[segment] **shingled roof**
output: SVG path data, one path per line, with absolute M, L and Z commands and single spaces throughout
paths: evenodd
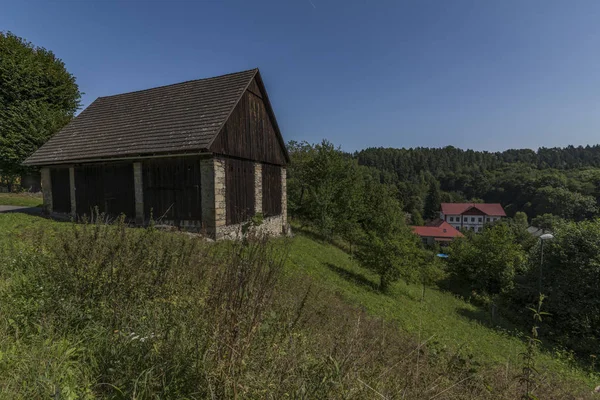
M 25 161 L 24 165 L 47 165 L 108 158 L 115 158 L 170 153 L 200 152 L 208 149 L 247 88 L 258 73 L 258 68 L 212 78 L 191 81 L 139 91 L 98 98 L 88 107 Z M 281 141 L 281 134 L 277 132 Z

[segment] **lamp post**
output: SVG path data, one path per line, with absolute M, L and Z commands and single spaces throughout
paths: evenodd
M 554 238 L 553 234 L 548 233 L 540 236 L 541 246 L 540 270 L 539 274 L 539 278 L 538 287 L 540 295 L 542 291 L 543 264 L 543 255 L 544 243 L 546 240 L 550 240 Z

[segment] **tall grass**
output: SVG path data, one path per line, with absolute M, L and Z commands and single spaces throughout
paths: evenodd
M 96 222 L 51 231 L 47 227 L 35 234 L 23 235 L 10 246 L 3 246 L 0 276 L 0 386 L 4 398 L 160 398 L 219 399 L 230 398 L 439 399 L 516 398 L 521 391 L 516 370 L 483 368 L 460 352 L 430 351 L 426 345 L 432 338 L 416 339 L 346 303 L 334 293 L 320 289 L 309 279 L 283 274 L 287 244 L 251 235 L 245 241 L 210 244 L 186 235 L 127 228 L 122 220 L 108 225 L 98 218 Z M 586 398 L 579 388 L 546 380 L 537 383 L 536 392 L 540 398 Z

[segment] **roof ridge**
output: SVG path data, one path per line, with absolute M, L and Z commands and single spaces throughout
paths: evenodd
M 202 78 L 196 79 L 192 79 L 180 82 L 157 86 L 149 88 L 119 93 L 111 95 L 97 97 L 97 99 L 109 98 L 124 95 L 149 91 L 157 89 L 176 86 L 185 84 L 193 82 L 203 81 L 213 79 L 221 78 L 233 75 L 235 75 L 258 71 L 257 67 L 251 69 L 224 74 L 216 76 Z

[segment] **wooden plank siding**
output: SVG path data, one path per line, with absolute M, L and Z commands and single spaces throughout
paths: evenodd
M 53 168 L 50 172 L 51 176 L 52 200 L 52 209 L 54 212 L 69 213 L 71 212 L 70 185 L 70 181 L 69 168 Z
M 247 220 L 254 215 L 255 205 L 255 199 L 254 186 L 255 182 L 254 173 L 254 162 L 235 159 L 226 159 L 225 177 L 226 187 L 226 221 L 227 225 L 235 224 L 243 222 Z
M 174 221 L 178 224 L 183 220 L 196 221 L 201 221 L 202 214 L 201 197 L 201 184 L 200 157 L 189 157 L 183 157 L 148 160 L 143 161 L 142 166 L 144 209 L 146 217 L 152 216 L 155 220 L 162 218 Z
M 133 165 L 129 163 L 107 163 L 105 164 L 93 164 L 80 166 L 75 168 L 76 208 L 77 214 L 81 216 L 86 215 L 91 216 L 96 209 L 100 212 L 115 217 L 123 214 L 129 218 L 135 218 L 135 203 L 133 169 Z
M 280 165 L 286 165 L 285 155 L 266 107 L 262 98 L 253 92 L 260 89 L 253 80 L 253 90 L 246 90 L 219 134 L 211 146 L 210 150 L 215 153 L 235 157 Z
M 262 208 L 264 216 L 271 216 L 280 215 L 282 211 L 282 195 L 281 166 L 262 164 Z

